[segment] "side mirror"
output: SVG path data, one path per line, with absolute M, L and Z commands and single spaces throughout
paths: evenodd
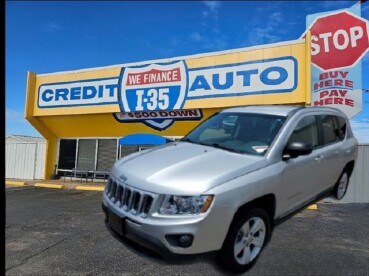
M 307 155 L 311 153 L 312 152 L 312 148 L 311 145 L 303 142 L 294 142 L 287 144 L 287 145 L 284 150 L 283 155 L 283 159 L 294 158 L 295 158 L 301 155 Z

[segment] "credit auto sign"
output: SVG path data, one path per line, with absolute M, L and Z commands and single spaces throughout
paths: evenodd
M 317 18 L 308 28 L 311 32 L 311 58 L 314 65 L 323 70 L 329 70 L 354 66 L 366 52 L 369 48 L 368 23 L 367 21 L 347 11 L 342 11 L 335 13 L 326 15 Z

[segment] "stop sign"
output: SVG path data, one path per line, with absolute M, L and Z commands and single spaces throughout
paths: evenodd
M 367 21 L 347 11 L 342 11 L 340 12 L 320 17 L 313 22 L 308 29 L 311 31 L 311 57 L 312 63 L 322 70 L 328 70 L 354 66 L 369 48 L 368 29 Z

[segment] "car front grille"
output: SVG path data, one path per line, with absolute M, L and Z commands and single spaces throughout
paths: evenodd
M 105 189 L 105 193 L 109 200 L 114 204 L 120 208 L 123 212 L 133 214 L 131 215 L 139 216 L 143 218 L 147 217 L 153 204 L 154 198 L 153 194 L 136 189 L 129 186 L 124 183 L 120 183 L 110 178 Z

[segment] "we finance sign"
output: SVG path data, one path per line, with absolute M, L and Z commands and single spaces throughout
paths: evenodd
M 200 109 L 194 109 L 183 112 L 186 102 L 198 99 L 231 98 L 256 94 L 283 93 L 294 91 L 297 86 L 297 60 L 291 56 L 285 56 L 276 58 L 204 67 L 188 68 L 185 59 L 168 63 L 159 63 L 136 66 L 122 67 L 119 78 L 98 79 L 60 83 L 44 84 L 39 87 L 38 104 L 39 108 L 48 108 L 82 106 L 118 104 L 121 112 L 113 115 L 120 122 L 130 123 L 139 121 L 158 130 L 163 130 L 169 127 L 175 120 L 198 120 L 202 118 L 202 113 Z

